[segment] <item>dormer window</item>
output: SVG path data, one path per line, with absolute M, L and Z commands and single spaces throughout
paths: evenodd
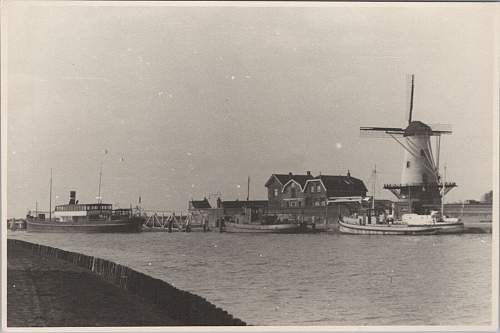
M 313 183 L 310 187 L 311 191 L 311 193 L 314 193 L 315 191 L 315 186 Z
M 321 185 L 317 185 L 316 189 L 318 193 L 321 192 Z
M 278 189 L 276 189 L 278 188 L 274 189 L 274 197 L 277 197 L 278 195 Z

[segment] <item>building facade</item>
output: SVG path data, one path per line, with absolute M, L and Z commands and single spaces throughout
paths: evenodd
M 351 176 L 349 171 L 346 176 L 334 175 L 321 175 L 313 177 L 309 171 L 305 174 L 295 175 L 291 173 L 287 174 L 273 174 L 268 180 L 265 185 L 268 190 L 268 202 L 270 208 L 305 208 L 326 206 L 329 199 L 333 197 L 352 197 L 356 196 L 366 197 L 367 190 L 362 180 Z

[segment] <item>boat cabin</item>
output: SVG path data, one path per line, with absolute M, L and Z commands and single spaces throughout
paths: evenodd
M 110 204 L 96 203 L 98 204 L 77 204 L 57 205 L 55 208 L 54 216 L 61 221 L 73 221 L 75 222 L 82 218 L 99 219 L 104 219 L 108 218 L 113 214 L 112 205 Z
M 82 220 L 91 219 L 109 219 L 113 214 L 112 204 L 97 203 L 91 204 L 79 204 L 76 198 L 76 192 L 71 190 L 70 195 L 70 199 L 68 204 L 58 205 L 55 206 L 54 216 L 61 222 L 77 222 Z

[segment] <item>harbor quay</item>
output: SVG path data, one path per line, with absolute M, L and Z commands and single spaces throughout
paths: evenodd
M 197 295 L 178 289 L 163 281 L 106 260 L 20 240 L 8 239 L 7 298 L 7 326 L 12 327 L 66 327 L 99 326 L 105 327 L 118 326 L 240 326 L 245 323 Z
M 464 233 L 492 233 L 492 204 L 445 204 L 445 209 L 447 216 L 458 218 L 464 223 Z M 327 207 L 295 208 L 284 208 L 266 209 L 267 214 L 286 215 L 296 218 L 303 218 L 305 222 L 310 224 L 314 220 L 317 230 L 324 230 L 327 225 L 329 232 L 338 232 L 337 219 L 342 208 L 334 204 Z M 194 215 L 197 220 L 201 221 L 202 217 L 206 219 L 210 230 L 218 230 L 218 221 L 224 216 L 232 216 L 243 220 L 245 216 L 245 208 L 242 207 L 239 209 L 234 208 L 230 210 L 222 208 L 213 208 L 195 209 Z M 248 204 L 244 201 L 239 201 L 241 206 Z M 199 230 L 202 228 L 193 228 L 193 230 Z M 201 223 L 197 224 L 201 227 Z

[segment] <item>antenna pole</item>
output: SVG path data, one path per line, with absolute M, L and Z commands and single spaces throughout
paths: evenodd
M 99 176 L 98 194 L 98 203 L 101 203 L 101 188 L 102 172 L 102 167 L 103 163 L 101 161 Z
M 441 139 L 441 135 L 438 135 L 436 138 L 436 145 L 437 143 L 436 152 L 436 167 L 438 175 L 439 178 L 439 171 L 440 153 Z M 438 180 L 439 182 L 439 179 Z
M 411 89 L 410 102 L 410 106 L 409 117 L 408 124 L 410 124 L 412 120 L 413 103 L 414 91 L 414 74 L 412 74 L 411 77 Z
M 444 200 L 445 192 L 446 176 L 446 172 L 447 168 L 445 163 L 444 170 L 444 177 L 442 185 L 441 202 L 441 216 L 444 216 Z
M 50 191 L 49 196 L 49 223 L 51 220 L 51 210 L 52 194 L 52 167 L 50 170 L 50 188 L 49 193 Z
M 249 201 L 249 197 L 250 185 L 250 176 L 248 176 L 247 185 L 247 196 L 246 200 Z
M 376 182 L 376 173 L 377 173 L 376 169 L 376 165 L 375 163 L 373 174 L 374 178 L 373 185 L 372 202 L 372 209 L 374 213 L 375 207 L 375 200 Z
M 409 212 L 411 215 L 412 211 L 411 196 L 411 186 L 408 187 L 409 192 L 407 193 L 409 193 L 408 198 L 408 206 Z

